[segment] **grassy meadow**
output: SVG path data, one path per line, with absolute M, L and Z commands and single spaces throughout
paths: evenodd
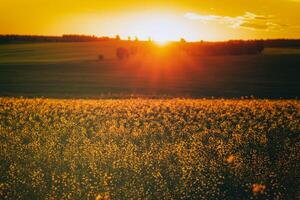
M 10 98 L 0 98 L 0 122 L 1 160 L 0 199 L 7 199 L 206 199 L 299 199 L 300 141 L 299 135 L 300 129 L 300 104 L 298 100 L 208 100 L 176 99 L 164 100 L 160 99 L 96 100 L 69 100 Z
M 251 95 L 261 98 L 294 98 L 299 96 L 300 92 L 299 74 L 300 56 L 300 49 L 267 49 L 260 55 L 226 56 L 209 56 L 191 57 L 184 55 L 171 55 L 156 59 L 144 57 L 137 60 L 123 61 L 116 60 L 116 47 L 128 47 L 141 44 L 139 43 L 123 41 L 109 41 L 103 42 L 61 43 L 12 44 L 6 45 L 0 45 L 0 96 L 11 96 L 63 98 L 96 98 L 104 96 L 131 94 L 150 96 L 162 96 L 166 94 L 173 97 L 221 97 L 232 98 Z M 100 54 L 104 56 L 104 61 L 97 60 Z M 156 51 L 164 51 L 164 47 L 158 47 Z

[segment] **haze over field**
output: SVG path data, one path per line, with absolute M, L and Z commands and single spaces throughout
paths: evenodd
M 141 43 L 122 41 L 106 41 L 100 42 L 56 43 L 22 44 L 10 44 L 0 46 L 0 95 L 5 96 L 72 98 L 95 98 L 114 95 L 126 94 L 125 97 L 132 95 L 183 97 L 215 97 L 238 98 L 252 95 L 259 98 L 294 98 L 300 95 L 300 83 L 298 78 L 300 58 L 300 50 L 284 48 L 267 48 L 259 55 L 229 55 L 209 56 L 197 55 L 199 50 L 195 50 L 196 55 L 188 55 L 185 51 L 177 51 L 175 47 L 150 45 L 154 52 L 146 54 L 140 53 L 133 55 L 128 59 L 120 60 L 116 57 L 116 51 L 118 47 L 133 49 L 142 45 Z M 98 55 L 103 56 L 103 60 L 98 60 Z

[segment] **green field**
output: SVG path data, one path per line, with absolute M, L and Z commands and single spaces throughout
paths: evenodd
M 200 57 L 170 56 L 164 60 L 152 60 L 148 58 L 131 61 L 118 61 L 115 55 L 116 47 L 129 47 L 136 44 L 133 42 L 117 41 L 108 41 L 109 42 L 53 43 L 0 45 L 0 96 L 50 97 L 59 98 L 90 98 L 133 95 L 151 96 L 194 97 L 220 97 L 233 98 L 251 95 L 262 98 L 294 98 L 299 96 L 300 92 L 299 72 L 300 60 L 300 49 L 266 49 L 262 55 L 229 56 L 204 56 Z M 104 56 L 104 61 L 97 61 L 100 54 Z
M 160 100 L 133 99 L 129 100 L 68 100 L 0 98 L 0 139 L 1 143 L 0 160 L 0 199 L 201 199 L 300 199 L 300 181 L 299 177 L 300 163 L 300 123 L 299 119 L 300 105 L 299 100 L 190 100 L 186 99 Z

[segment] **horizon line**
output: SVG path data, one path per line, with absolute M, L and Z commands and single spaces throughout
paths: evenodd
M 127 36 L 127 38 L 118 34 L 114 36 L 102 35 L 102 36 L 91 34 L 93 35 L 87 34 L 78 34 L 74 33 L 70 34 L 48 35 L 40 34 L 19 34 L 9 33 L 7 34 L 0 34 L 0 37 L 11 36 L 40 37 L 53 37 L 62 38 L 65 36 L 74 36 L 89 37 L 98 39 L 105 38 L 113 40 L 127 41 L 131 41 L 133 42 L 135 41 L 144 42 L 154 41 L 150 35 L 148 40 L 143 39 L 139 39 L 138 36 Z M 270 38 L 261 38 L 249 39 L 243 38 L 245 39 L 240 38 L 236 38 L 221 40 L 200 40 L 202 39 L 196 40 L 189 40 L 183 37 L 182 37 L 178 40 L 167 40 L 167 42 L 178 42 L 182 39 L 189 43 L 200 42 L 220 42 L 239 41 L 251 41 L 280 40 L 300 40 L 300 38 L 286 38 L 282 37 Z M 119 39 L 117 39 L 117 36 L 119 36 Z

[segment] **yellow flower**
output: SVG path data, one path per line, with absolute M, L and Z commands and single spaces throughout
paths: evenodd
M 109 196 L 108 192 L 104 192 L 106 193 L 98 194 L 95 198 L 95 200 L 109 200 L 110 199 Z
M 266 188 L 266 186 L 262 184 L 260 184 L 256 183 L 252 185 L 252 191 L 254 194 L 263 193 L 264 193 L 264 192 Z
M 231 155 L 226 158 L 226 162 L 229 164 L 232 164 L 235 160 L 235 156 Z

